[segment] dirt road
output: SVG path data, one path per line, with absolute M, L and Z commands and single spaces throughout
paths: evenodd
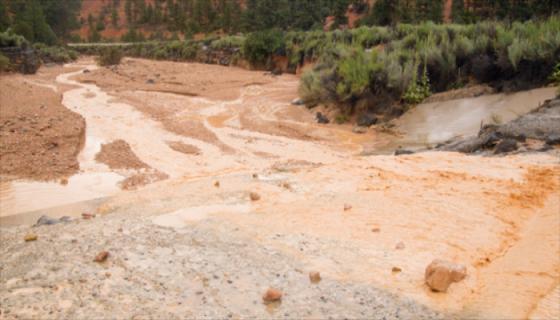
M 118 318 L 344 318 L 404 319 L 464 317 L 518 319 L 560 316 L 555 300 L 560 282 L 560 165 L 554 153 L 489 158 L 435 151 L 405 156 L 360 156 L 363 150 L 374 145 L 380 133 L 353 134 L 351 126 L 317 125 L 310 110 L 289 104 L 297 95 L 297 78 L 287 75 L 277 77 L 230 68 L 128 59 L 118 68 L 97 70 L 88 59 L 78 62 L 79 71 L 61 74 L 53 85 L 75 86 L 64 94 L 63 105 L 85 118 L 87 126 L 85 147 L 79 156 L 81 172 L 64 187 L 70 199 L 52 204 L 56 208 L 34 207 L 40 211 L 12 215 L 22 211 L 5 209 L 0 238 L 0 314 L 7 319 L 42 317 L 67 318 L 113 317 Z M 436 257 L 466 265 L 468 278 L 451 286 L 447 293 L 432 293 L 424 283 L 424 268 Z M 52 216 L 73 215 L 74 221 L 52 225 L 7 227 L 7 222 L 32 222 L 43 212 Z M 281 303 L 264 305 L 260 297 L 271 286 L 284 292 Z M 122 182 L 128 178 L 140 181 L 135 190 L 123 190 Z M 308 281 L 308 272 L 320 271 L 322 279 L 317 285 Z M 92 260 L 102 250 L 110 252 L 107 261 L 98 264 Z M 166 174 L 166 179 L 137 178 L 157 171 Z M 94 219 L 81 219 L 83 210 L 98 214 Z M 120 159 L 132 159 L 130 164 L 111 161 L 111 153 Z M 25 243 L 24 236 L 32 231 L 39 238 Z M 108 186 L 89 193 L 97 180 Z M 118 150 L 97 156 L 102 147 Z M 232 78 L 239 79 L 234 88 L 226 86 Z M 189 95 L 176 89 L 189 87 Z M 260 195 L 258 200 L 251 199 L 250 192 Z

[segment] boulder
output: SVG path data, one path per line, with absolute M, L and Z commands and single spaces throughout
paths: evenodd
M 446 292 L 451 284 L 457 282 L 461 281 L 467 276 L 467 271 L 465 266 L 442 260 L 437 259 L 431 262 L 427 267 L 425 271 L 425 282 L 433 291 L 440 292 Z
M 320 112 L 317 112 L 316 115 L 316 119 L 318 123 L 323 124 L 328 124 L 330 121 L 327 117 Z
M 359 115 L 357 121 L 357 125 L 361 127 L 369 127 L 377 123 L 378 119 L 376 116 L 371 114 L 366 113 Z

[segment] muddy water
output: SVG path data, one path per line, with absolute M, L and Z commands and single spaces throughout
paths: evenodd
M 396 121 L 397 130 L 403 134 L 401 138 L 391 141 L 387 150 L 393 149 L 399 145 L 406 147 L 424 147 L 443 142 L 456 137 L 476 135 L 480 128 L 481 124 L 498 124 L 507 122 L 531 111 L 548 99 L 554 98 L 556 94 L 556 88 L 540 88 L 536 89 L 509 94 L 499 94 L 489 95 L 473 98 L 460 99 L 434 103 L 422 104 L 409 111 Z
M 78 88 L 64 92 L 62 104 L 86 118 L 87 125 L 85 146 L 79 156 L 81 172 L 69 179 L 67 184 L 21 181 L 2 183 L 0 191 L 0 217 L 114 195 L 121 191 L 117 184 L 133 173 L 124 171 L 115 172 L 94 160 L 102 144 L 121 139 L 129 143 L 134 153 L 151 167 L 168 175 L 172 179 L 218 175 L 227 172 L 264 169 L 279 161 L 306 161 L 316 163 L 332 163 L 360 153 L 365 145 L 377 139 L 373 134 L 359 135 L 335 126 L 320 126 L 314 123 L 311 114 L 289 104 L 297 90 L 297 79 L 286 79 L 267 85 L 252 85 L 242 88 L 237 99 L 226 101 L 218 101 L 169 93 L 137 90 L 123 93 L 140 98 L 144 104 L 173 111 L 176 119 L 188 119 L 201 122 L 206 130 L 216 136 L 218 141 L 214 142 L 187 135 L 179 135 L 165 129 L 162 123 L 140 111 L 136 106 L 123 102 L 90 83 L 81 83 L 70 79 L 85 69 L 97 69 L 95 65 L 81 64 L 82 70 L 61 74 L 54 84 L 41 84 L 57 92 L 57 85 L 71 85 Z M 405 135 L 400 138 L 388 136 L 374 148 L 379 152 L 391 152 L 398 146 L 422 146 L 447 140 L 455 136 L 476 134 L 481 122 L 508 121 L 535 108 L 542 101 L 554 95 L 554 88 L 545 88 L 509 95 L 497 95 L 420 105 L 397 121 L 397 129 Z M 194 146 L 202 151 L 199 156 L 187 155 L 171 149 L 167 141 L 175 141 Z M 276 134 L 272 127 L 288 127 L 292 133 Z M 234 151 L 226 153 L 220 148 L 224 145 Z

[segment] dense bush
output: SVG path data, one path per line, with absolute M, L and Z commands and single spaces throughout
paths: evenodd
M 283 54 L 284 45 L 283 40 L 283 33 L 279 30 L 266 30 L 252 33 L 247 37 L 243 44 L 243 55 L 248 61 L 255 65 L 263 65 L 267 64 L 269 58 L 274 54 Z
M 107 47 L 102 50 L 101 51 L 98 58 L 98 64 L 101 66 L 107 66 L 116 65 L 120 64 L 120 62 L 123 56 L 123 53 L 121 49 L 117 47 Z
M 67 63 L 75 60 L 78 58 L 78 54 L 76 51 L 69 49 L 65 47 L 57 47 L 53 46 L 51 47 L 41 44 L 35 44 L 33 47 L 39 56 L 41 60 L 45 63 Z
M 7 29 L 6 31 L 2 32 L 0 32 L 0 47 L 26 47 L 30 44 L 29 43 L 23 36 L 15 34 L 11 29 Z
M 363 27 L 349 31 L 337 31 L 330 33 L 301 35 L 297 34 L 286 37 L 292 42 L 286 45 L 288 55 L 300 55 L 293 61 L 319 56 L 318 62 L 313 69 L 303 76 L 300 85 L 300 93 L 309 104 L 324 103 L 335 103 L 343 108 L 352 107 L 363 98 L 380 95 L 393 97 L 394 101 L 402 101 L 413 104 L 418 103 L 431 94 L 431 90 L 437 92 L 459 87 L 468 82 L 488 83 L 502 90 L 529 88 L 543 84 L 547 81 L 555 62 L 560 60 L 560 17 L 554 16 L 546 20 L 512 24 L 492 22 L 484 22 L 472 25 L 440 25 L 429 22 L 418 25 L 401 24 L 389 28 Z M 379 54 L 364 57 L 363 47 Z

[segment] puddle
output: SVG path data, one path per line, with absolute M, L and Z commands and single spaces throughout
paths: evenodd
M 102 173 L 85 173 L 72 176 L 68 180 L 68 184 L 64 185 L 54 182 L 13 181 L 0 183 L 0 217 L 5 217 L 42 209 L 99 198 L 114 194 L 120 191 L 117 184 L 124 177 L 112 172 L 104 172 Z
M 157 216 L 152 219 L 152 222 L 157 225 L 165 227 L 180 228 L 185 226 L 190 223 L 208 219 L 214 214 L 224 213 L 231 214 L 237 214 L 248 213 L 250 210 L 250 206 L 246 204 L 238 204 L 234 205 L 213 205 L 193 207 L 186 208 L 162 215 Z

